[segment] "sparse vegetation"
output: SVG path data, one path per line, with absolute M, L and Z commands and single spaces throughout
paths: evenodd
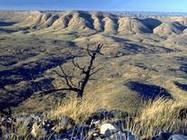
M 104 122 L 125 121 L 123 125 L 136 135 L 140 137 L 149 139 L 162 131 L 166 131 L 176 133 L 187 134 L 187 82 L 186 78 L 187 72 L 186 18 L 182 17 L 153 17 L 153 18 L 141 16 L 136 18 L 112 13 L 77 11 L 56 13 L 47 12 L 0 12 L 0 19 L 5 20 L 0 23 L 0 105 L 0 111 L 4 113 L 1 118 L 0 127 L 0 138 L 2 134 L 9 134 L 9 139 L 31 139 L 31 134 L 36 137 L 44 137 L 44 123 L 48 129 L 48 124 L 52 125 L 50 131 L 45 129 L 45 133 L 58 134 L 67 131 L 59 123 L 59 118 L 70 118 L 74 123 L 68 127 L 68 132 L 71 132 L 71 127 L 75 127 L 85 125 L 85 120 L 100 109 L 104 112 L 111 112 L 116 110 L 129 116 L 118 119 L 113 118 L 108 120 L 105 118 Z M 86 45 L 93 46 L 99 42 L 106 45 L 103 49 L 101 44 L 94 49 L 83 47 Z M 24 121 L 32 118 L 31 114 L 40 118 L 34 121 Z M 160 98 L 152 100 L 147 100 L 159 96 L 168 96 L 169 98 Z M 10 120 L 15 117 L 19 119 L 20 115 L 23 120 L 19 121 Z M 65 94 L 72 91 L 77 94 Z M 104 56 L 100 58 L 101 50 Z M 10 121 L 12 124 L 5 124 Z M 71 72 L 75 72 L 75 77 Z M 21 113 L 25 113 L 22 118 Z M 102 66 L 103 70 L 99 71 Z M 144 100 L 142 104 L 142 96 Z M 28 122 L 32 122 L 30 126 Z M 6 135 L 4 139 L 8 139 Z

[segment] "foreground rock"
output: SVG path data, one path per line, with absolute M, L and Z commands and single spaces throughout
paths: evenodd
M 14 118 L 10 116 L 6 116 L 2 117 L 1 121 L 0 134 L 0 139 L 8 139 L 12 138 L 19 139 L 25 139 L 26 137 L 30 139 L 52 139 L 56 140 L 60 139 L 65 140 L 137 140 L 141 139 L 131 131 L 127 129 L 127 123 L 128 113 L 117 110 L 108 111 L 103 109 L 90 115 L 87 120 L 80 124 L 78 124 L 71 118 L 67 116 L 62 116 L 56 119 L 47 119 L 45 114 L 21 115 Z M 148 139 L 155 140 L 187 140 L 187 136 L 166 132 L 160 132 L 159 134 Z M 27 132 L 22 134 L 21 134 L 17 127 L 18 124 L 22 124 L 21 129 Z

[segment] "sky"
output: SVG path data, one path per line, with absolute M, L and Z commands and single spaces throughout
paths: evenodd
M 113 11 L 142 11 L 161 12 L 187 12 L 187 0 L 0 0 L 0 10 L 86 10 Z

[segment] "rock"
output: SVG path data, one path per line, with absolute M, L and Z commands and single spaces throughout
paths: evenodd
M 117 29 L 117 26 L 116 19 L 113 18 L 109 16 L 108 16 L 103 19 L 104 27 L 104 32 L 111 33 L 116 33 Z
M 38 137 L 39 133 L 38 133 L 41 128 L 42 130 L 41 124 L 37 122 L 35 122 L 32 126 L 30 134 L 35 138 Z
M 68 129 L 63 129 L 60 133 L 60 135 L 59 139 L 67 139 L 80 140 L 84 139 L 88 134 L 89 130 L 89 126 L 87 125 L 77 125 L 72 128 Z
M 187 140 L 187 136 L 182 135 L 178 134 L 175 134 L 171 136 L 171 138 L 170 136 L 168 140 Z
M 112 118 L 112 116 L 107 110 L 103 109 L 101 110 L 96 111 L 98 112 L 93 113 L 89 116 L 87 120 L 85 120 L 85 122 L 87 125 L 91 125 L 103 120 L 104 119 L 108 119 Z
M 100 127 L 100 134 L 107 136 L 109 136 L 109 135 L 118 131 L 116 127 L 113 125 L 109 123 L 104 123 L 106 124 L 102 124 Z
M 0 127 L 0 139 L 2 139 L 3 135 L 2 129 Z
M 58 119 L 58 124 L 61 128 L 62 129 L 67 129 L 73 127 L 75 125 L 75 121 L 71 118 L 67 116 L 63 116 L 59 118 Z
M 2 117 L 2 118 L 0 122 L 2 122 L 0 124 L 4 129 L 6 132 L 7 133 L 13 132 L 14 134 L 15 130 L 15 127 L 16 119 L 10 116 L 6 116 Z
M 172 134 L 173 133 L 165 132 L 161 131 L 163 132 L 161 132 L 157 135 L 152 138 L 152 140 L 168 140 L 168 139 Z
M 127 124 L 126 120 L 122 119 L 124 120 L 119 120 L 112 122 L 113 125 L 121 131 L 122 131 L 122 132 L 126 130 L 125 128 L 127 128 Z
M 120 131 L 111 135 L 109 138 L 113 140 L 138 140 L 136 136 L 131 133 L 130 130 L 129 132 L 127 129 L 125 133 Z
M 182 120 L 186 118 L 187 118 L 187 108 L 183 108 L 179 110 L 179 113 L 178 118 Z
M 100 137 L 99 129 L 91 129 L 88 133 L 88 135 L 86 139 L 89 140 L 94 140 L 99 137 Z
M 42 118 L 40 113 L 35 113 L 37 114 L 31 114 L 30 117 L 32 119 L 35 121 L 40 122 L 42 121 Z
M 114 110 L 110 111 L 110 113 L 111 114 L 113 118 L 122 119 L 124 119 L 128 117 L 128 113 L 126 112 L 124 112 L 120 110 Z
M 86 124 L 91 126 L 92 128 L 94 127 L 104 120 L 119 119 L 120 119 L 122 123 L 123 120 L 123 124 L 125 124 L 125 120 L 128 116 L 128 114 L 129 113 L 118 110 L 116 110 L 108 111 L 104 109 L 101 109 L 96 112 L 91 114 L 85 122 Z M 118 124 L 119 126 L 119 121 Z
M 154 28 L 153 32 L 156 34 L 174 34 L 172 33 L 176 34 L 179 34 L 183 32 L 184 28 L 184 26 L 178 22 L 172 22 L 170 23 L 163 23 L 158 26 L 159 27 Z
M 144 24 L 141 20 L 134 18 L 127 17 L 126 17 L 119 18 L 119 22 L 118 20 L 119 25 L 118 32 L 121 33 L 151 33 L 152 31 L 145 25 Z
M 54 128 L 56 124 L 57 124 L 55 120 L 46 120 L 48 121 L 44 121 L 43 126 L 44 129 L 46 133 L 46 135 L 49 135 L 54 134 Z
M 32 114 L 29 119 L 27 126 L 27 134 L 32 135 L 30 136 L 36 138 L 43 137 L 46 133 L 44 128 L 43 130 L 42 120 L 43 120 L 40 113 L 36 114 Z

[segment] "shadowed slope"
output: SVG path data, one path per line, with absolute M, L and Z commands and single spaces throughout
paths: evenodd
M 159 86 L 155 85 L 141 83 L 139 82 L 132 81 L 128 83 L 127 86 L 132 90 L 137 92 L 142 98 L 149 99 L 154 99 L 158 97 L 168 98 L 172 98 L 170 93 L 165 89 Z

